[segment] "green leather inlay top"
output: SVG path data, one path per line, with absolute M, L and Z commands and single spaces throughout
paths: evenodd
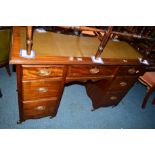
M 98 47 L 100 43 L 98 39 L 94 37 L 80 37 L 71 35 L 67 35 L 50 32 L 40 33 L 34 31 L 33 38 L 33 50 L 37 51 L 36 52 L 36 55 L 43 56 L 63 56 L 86 57 L 90 57 L 96 54 Z M 106 58 L 130 59 L 137 59 L 142 56 L 132 47 L 127 43 L 123 41 L 117 42 L 115 42 L 111 40 L 109 40 L 101 56 L 101 57 Z M 26 36 L 25 31 L 21 30 L 21 48 L 25 49 L 26 41 Z

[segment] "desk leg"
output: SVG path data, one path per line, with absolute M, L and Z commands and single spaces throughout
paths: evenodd
M 18 102 L 19 114 L 20 120 L 16 123 L 18 124 L 22 123 L 24 120 L 23 115 L 23 111 L 22 96 L 22 66 L 20 65 L 16 65 L 16 73 L 17 77 L 16 75 L 17 79 L 17 86 L 18 98 Z

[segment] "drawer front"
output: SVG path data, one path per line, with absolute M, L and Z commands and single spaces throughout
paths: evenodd
M 137 77 L 133 76 L 122 76 L 124 77 L 120 76 L 118 77 L 116 77 L 116 78 L 112 83 L 109 89 L 109 91 L 121 91 L 128 90 L 135 82 L 136 80 L 137 82 Z
M 123 92 L 118 91 L 116 92 L 107 92 L 104 97 L 104 102 L 102 103 L 103 105 L 104 106 L 117 105 L 121 100 L 123 98 L 127 91 L 123 91 Z
M 29 100 L 45 98 L 52 97 L 57 97 L 61 82 L 61 78 L 60 80 L 35 80 L 27 81 L 23 81 L 23 100 L 25 101 Z
M 68 72 L 67 76 L 70 77 L 81 77 L 81 76 L 85 77 L 89 76 L 93 77 L 94 76 L 99 76 L 103 75 L 104 76 L 109 76 L 113 75 L 116 68 L 117 67 L 111 66 L 107 66 L 109 67 L 103 66 L 84 66 L 86 65 L 82 66 L 78 66 L 74 65 L 76 66 L 70 66 Z
M 47 66 L 49 67 L 44 66 L 40 67 L 42 66 L 31 67 L 23 66 L 23 79 L 40 79 L 48 77 L 48 78 L 55 77 L 59 77 L 63 76 L 63 70 L 64 66 L 62 65 L 51 65 L 51 67 Z
M 33 118 L 38 118 L 48 116 L 55 116 L 55 115 L 57 111 L 57 106 L 58 108 L 56 100 L 48 99 L 45 100 L 37 100 L 26 102 L 23 103 L 24 115 L 24 119 Z
M 143 74 L 144 73 L 144 69 L 142 67 L 138 66 L 129 66 L 131 67 L 127 66 L 122 66 L 124 67 L 120 67 L 117 73 L 119 75 L 127 76 L 128 75 L 133 75 L 138 76 Z

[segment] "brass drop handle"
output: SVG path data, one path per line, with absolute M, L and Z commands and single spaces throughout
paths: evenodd
M 46 109 L 46 107 L 44 106 L 37 106 L 35 109 L 35 110 L 42 111 Z
M 127 70 L 129 71 L 128 72 L 131 74 L 137 73 L 136 72 L 135 68 L 131 68 Z
M 50 71 L 46 69 L 42 69 L 38 71 L 38 75 L 41 76 L 49 76 L 51 72 L 52 71 Z
M 48 92 L 48 88 L 42 87 L 41 87 L 37 89 L 39 91 L 37 92 L 43 93 Z
M 136 72 L 136 74 L 140 73 L 140 71 L 135 69 L 136 68 L 131 68 L 127 71 L 131 74 L 135 74 Z
M 110 99 L 112 100 L 116 100 L 118 98 L 115 96 L 111 96 Z
M 120 81 L 120 84 L 122 87 L 127 85 L 127 83 L 122 81 L 121 83 Z
M 100 70 L 96 67 L 95 68 L 91 68 L 90 71 L 91 74 L 95 74 L 99 73 Z

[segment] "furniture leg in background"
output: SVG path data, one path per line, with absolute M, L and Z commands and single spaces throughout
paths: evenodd
M 140 76 L 138 80 L 143 84 L 146 86 L 147 86 L 147 91 L 145 96 L 143 100 L 142 106 L 143 110 L 145 108 L 148 101 L 148 100 L 152 94 L 155 90 L 155 72 L 147 72 L 142 76 Z M 155 100 L 154 98 L 152 104 L 155 104 Z
M 155 105 L 155 96 L 152 102 L 153 105 Z
M 2 93 L 0 88 L 0 97 L 2 97 Z
M 16 65 L 13 65 L 12 67 L 12 71 L 15 72 L 16 72 Z

